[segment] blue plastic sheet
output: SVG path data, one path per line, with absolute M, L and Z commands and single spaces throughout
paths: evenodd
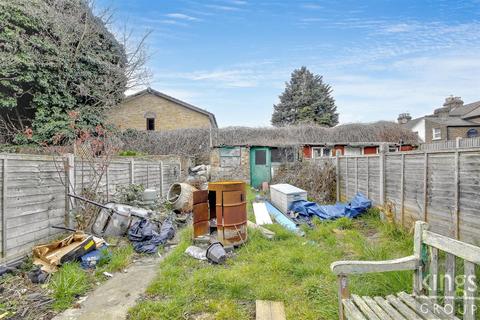
M 291 211 L 298 213 L 303 216 L 308 217 L 316 216 L 322 220 L 331 220 L 343 217 L 354 218 L 360 215 L 372 206 L 372 201 L 367 198 L 366 196 L 359 192 L 354 197 L 349 203 L 337 203 L 334 205 L 319 205 L 316 203 L 302 200 L 294 202 L 291 207 Z
M 265 203 L 268 211 L 274 218 L 277 223 L 278 223 L 288 230 L 298 234 L 302 236 L 304 235 L 304 232 L 298 228 L 298 226 L 270 203 L 267 200 Z

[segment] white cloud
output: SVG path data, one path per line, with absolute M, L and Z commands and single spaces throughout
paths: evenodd
M 225 5 L 220 5 L 208 4 L 204 6 L 213 9 L 224 11 L 240 11 L 241 9 L 237 7 Z
M 189 21 L 198 21 L 199 19 L 195 17 L 188 15 L 180 13 L 170 13 L 165 15 L 168 17 L 174 19 L 184 20 Z

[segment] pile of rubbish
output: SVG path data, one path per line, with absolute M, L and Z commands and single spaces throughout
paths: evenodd
M 211 167 L 210 165 L 203 165 L 203 164 L 188 169 L 188 176 L 186 182 L 200 190 L 206 190 L 208 187 L 208 181 L 210 181 L 210 177 Z

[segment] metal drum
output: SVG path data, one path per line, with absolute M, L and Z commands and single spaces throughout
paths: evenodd
M 209 198 L 215 200 L 215 207 L 209 208 L 215 212 L 217 224 L 217 239 L 224 245 L 232 245 L 239 246 L 247 240 L 247 229 L 246 184 L 240 181 L 225 181 L 221 182 L 209 183 Z

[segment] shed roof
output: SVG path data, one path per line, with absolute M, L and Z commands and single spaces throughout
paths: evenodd
M 217 128 L 218 126 L 216 119 L 214 114 L 203 109 L 195 106 L 163 93 L 148 87 L 148 88 L 128 96 L 123 101 L 129 101 L 131 100 L 147 94 L 151 94 L 173 102 L 182 106 L 189 109 L 205 115 L 209 117 L 212 127 Z

